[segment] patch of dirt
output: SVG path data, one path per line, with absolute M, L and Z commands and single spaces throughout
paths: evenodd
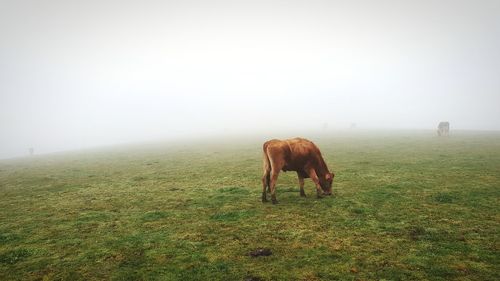
M 249 255 L 253 257 L 265 256 L 269 256 L 272 255 L 272 251 L 270 249 L 264 248 L 259 248 L 250 252 Z
M 410 228 L 409 231 L 410 238 L 415 241 L 416 240 L 418 240 L 426 233 L 425 228 L 424 228 L 420 226 L 414 226 Z

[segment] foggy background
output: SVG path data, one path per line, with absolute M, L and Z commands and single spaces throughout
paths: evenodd
M 274 129 L 290 131 L 290 136 L 300 135 L 305 129 L 326 130 L 347 129 L 352 122 L 365 129 L 435 129 L 439 121 L 450 121 L 451 129 L 500 130 L 500 1 L 190 1 L 46 1 L 0 0 L 0 158 L 27 155 L 30 146 L 40 153 L 119 143 L 172 138 L 259 132 L 272 138 Z

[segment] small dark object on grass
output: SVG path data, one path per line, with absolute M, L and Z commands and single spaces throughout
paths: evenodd
M 262 281 L 263 279 L 259 277 L 253 276 L 249 276 L 244 279 L 246 281 Z
M 410 238 L 413 240 L 419 240 L 422 236 L 426 234 L 426 229 L 420 226 L 414 226 L 410 228 L 409 231 Z
M 254 250 L 249 253 L 250 256 L 255 257 L 264 256 L 268 256 L 272 255 L 272 251 L 269 249 L 264 248 L 260 248 L 255 250 Z

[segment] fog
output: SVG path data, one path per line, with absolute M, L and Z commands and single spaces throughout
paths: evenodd
M 0 0 L 0 159 L 26 155 L 32 146 L 36 154 L 104 145 L 162 139 L 197 138 L 218 135 L 259 133 L 271 137 L 278 131 L 289 131 L 292 137 L 308 130 L 327 130 L 346 129 L 354 122 L 359 129 L 435 129 L 439 121 L 450 121 L 452 129 L 475 130 L 500 130 L 500 1 L 251 1 L 46 1 Z

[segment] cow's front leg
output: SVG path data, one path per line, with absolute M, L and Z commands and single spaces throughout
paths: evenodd
M 302 197 L 306 197 L 306 195 L 304 191 L 304 179 L 299 173 L 298 175 L 299 184 L 300 190 L 300 196 Z
M 310 177 L 315 184 L 317 191 L 317 198 L 323 198 L 324 193 L 320 184 L 319 179 L 314 169 L 310 169 L 309 176 L 310 174 Z
M 271 199 L 273 204 L 277 204 L 278 202 L 276 198 L 275 189 L 276 191 L 276 184 L 279 172 L 274 170 L 272 170 L 271 173 L 270 187 L 271 191 Z

